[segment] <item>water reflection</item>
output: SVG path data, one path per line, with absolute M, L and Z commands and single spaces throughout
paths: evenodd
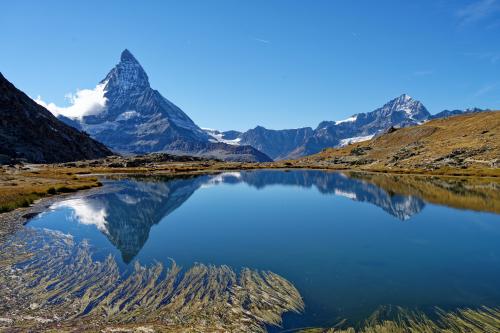
M 176 304 L 180 321 L 185 320 L 178 291 L 170 293 L 173 289 L 148 288 L 152 282 L 168 273 L 157 266 L 170 267 L 172 257 L 182 266 L 196 269 L 180 290 L 191 290 L 184 296 L 195 301 L 187 311 L 189 316 L 211 306 L 209 302 L 199 303 L 200 298 L 221 295 L 221 305 L 234 301 L 247 311 L 253 297 L 260 297 L 269 284 L 265 281 L 256 289 L 246 283 L 235 285 L 242 267 L 248 267 L 256 271 L 271 271 L 289 281 L 300 293 L 306 306 L 303 315 L 285 315 L 283 327 L 330 326 L 346 318 L 353 324 L 364 320 L 383 304 L 427 311 L 433 305 L 449 311 L 460 307 L 497 306 L 500 302 L 500 291 L 498 287 L 500 248 L 498 242 L 500 227 L 497 215 L 452 209 L 435 204 L 482 211 L 497 212 L 500 191 L 497 183 L 487 180 L 404 176 L 295 170 L 291 171 L 256 171 L 232 172 L 179 178 L 157 177 L 115 177 L 104 180 L 105 187 L 91 195 L 79 194 L 57 205 L 50 211 L 32 220 L 27 228 L 35 231 L 35 236 L 21 233 L 0 260 L 25 260 L 32 255 L 21 251 L 15 259 L 12 254 L 32 244 L 39 244 L 44 251 L 33 250 L 39 260 L 23 275 L 21 284 L 51 289 L 54 284 L 53 278 L 61 279 L 58 290 L 81 296 L 80 284 L 87 285 L 94 273 L 98 274 L 93 281 L 102 281 L 103 289 L 89 289 L 87 296 L 106 300 L 96 310 L 114 314 L 126 302 L 126 317 L 133 314 L 139 302 L 149 315 L 149 306 Z M 268 293 L 280 298 L 266 323 L 279 322 L 283 308 L 283 293 L 274 294 L 283 283 L 279 282 Z M 57 230 L 72 238 L 50 237 L 60 240 L 35 242 L 30 239 L 45 235 L 44 229 Z M 5 276 L 15 295 L 16 281 L 10 281 L 12 265 L 8 262 Z M 113 271 L 135 271 L 126 282 Z M 115 288 L 132 291 L 131 297 L 121 298 L 125 294 L 107 292 Z M 105 276 L 115 276 L 117 282 L 108 287 Z M 154 296 L 168 291 L 167 303 Z M 183 277 L 176 276 L 170 280 L 175 288 Z M 126 265 L 134 259 L 146 266 Z M 139 290 L 145 286 L 148 291 L 146 299 Z M 36 295 L 20 294 L 27 301 Z M 217 316 L 232 310 L 222 307 Z M 241 298 L 231 298 L 242 290 Z M 211 263 L 218 269 L 206 269 Z M 62 279 L 67 273 L 71 280 Z
M 349 175 L 336 172 L 312 171 L 244 171 L 176 178 L 156 177 L 130 177 L 111 182 L 105 192 L 86 197 L 67 200 L 55 205 L 55 207 L 70 207 L 73 211 L 73 218 L 83 224 L 96 226 L 120 252 L 125 263 L 131 262 L 147 241 L 151 227 L 158 223 L 182 205 L 198 189 L 221 184 L 234 184 L 243 183 L 258 189 L 276 185 L 309 188 L 315 187 L 321 193 L 345 197 L 351 200 L 368 203 L 378 206 L 391 215 L 402 221 L 409 220 L 426 206 L 423 197 L 432 195 L 431 189 L 436 188 L 447 195 L 439 194 L 439 198 L 449 200 L 441 203 L 460 205 L 461 201 L 452 198 L 465 198 L 463 205 L 467 207 L 472 201 L 478 207 L 498 205 L 499 200 L 493 196 L 499 193 L 494 183 L 480 189 L 462 184 L 457 191 L 457 180 L 433 179 L 417 179 L 413 177 L 379 175 L 358 173 Z M 417 187 L 426 185 L 427 193 Z
M 336 172 L 312 171 L 293 171 L 287 172 L 265 171 L 263 172 L 247 172 L 241 173 L 238 180 L 256 188 L 261 189 L 267 186 L 276 185 L 288 185 L 304 187 L 316 187 L 322 194 L 332 194 L 345 197 L 357 201 L 371 203 L 381 208 L 391 215 L 401 220 L 408 220 L 414 215 L 419 213 L 425 205 L 424 201 L 417 197 L 412 195 L 400 195 L 382 188 L 366 181 L 349 177 L 345 174 Z M 235 180 L 229 180 L 230 183 Z
M 162 331 L 190 331 L 265 332 L 265 325 L 280 325 L 283 312 L 301 312 L 304 306 L 301 296 L 292 284 L 277 274 L 245 268 L 238 272 L 229 267 L 197 264 L 183 271 L 173 260 L 166 271 L 160 262 L 148 267 L 136 263 L 132 271 L 126 275 L 121 273 L 115 260 L 112 256 L 98 262 L 93 257 L 88 241 L 77 242 L 71 235 L 49 230 L 26 228 L 13 235 L 6 244 L 0 244 L 0 317 L 0 332 L 6 322 L 12 331 L 80 331 L 82 326 L 87 331 L 151 332 L 156 330 L 143 327 L 122 330 L 112 326 L 124 323 L 130 328 L 134 325 L 153 323 Z
M 138 178 L 124 179 L 117 183 L 112 184 L 108 190 L 88 197 L 72 199 L 56 204 L 53 208 L 68 207 L 73 210 L 73 218 L 80 223 L 88 225 L 94 225 L 107 236 L 110 241 L 121 253 L 124 262 L 129 263 L 136 256 L 147 241 L 151 227 L 167 216 L 180 206 L 201 186 L 207 182 L 206 177 L 190 177 L 167 180 L 158 178 Z

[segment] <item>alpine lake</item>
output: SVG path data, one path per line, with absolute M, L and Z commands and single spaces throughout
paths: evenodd
M 0 300 L 0 318 L 13 324 L 36 317 L 36 325 L 64 324 L 63 318 L 86 324 L 104 319 L 117 325 L 139 322 L 161 322 L 172 327 L 215 327 L 221 330 L 287 332 L 329 328 L 362 330 L 367 324 L 388 321 L 418 325 L 453 326 L 451 316 L 458 321 L 496 328 L 500 325 L 500 186 L 499 180 L 306 170 L 257 170 L 173 177 L 147 176 L 102 176 L 102 188 L 75 194 L 54 203 L 0 245 Z

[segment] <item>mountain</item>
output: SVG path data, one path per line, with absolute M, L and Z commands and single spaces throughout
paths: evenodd
M 392 130 L 371 140 L 353 144 L 347 147 L 326 149 L 318 154 L 305 157 L 296 161 L 298 167 L 303 163 L 327 168 L 332 167 L 349 168 L 354 167 L 366 169 L 383 170 L 394 169 L 419 170 L 459 169 L 472 174 L 498 173 L 500 145 L 500 111 L 470 113 L 456 116 L 430 120 L 421 125 Z
M 265 153 L 272 158 L 278 160 L 286 158 L 293 150 L 302 145 L 313 135 L 313 129 L 309 127 L 294 129 L 276 130 L 272 130 L 259 126 L 258 126 L 253 129 L 247 131 L 241 134 L 238 138 L 242 144 L 250 145 Z
M 211 137 L 191 120 L 181 109 L 150 87 L 148 76 L 137 60 L 128 50 L 123 50 L 120 61 L 107 75 L 100 83 L 102 87 L 106 101 L 105 107 L 101 112 L 75 119 L 63 118 L 66 123 L 82 129 L 93 137 L 115 150 L 122 153 L 140 154 L 154 152 L 160 152 L 218 158 L 226 160 L 235 160 L 252 162 L 270 161 L 269 157 L 250 146 L 232 146 L 222 142 L 212 142 Z
M 293 151 L 288 157 L 297 157 L 314 154 L 325 148 L 330 147 L 342 146 L 354 142 L 364 141 L 370 139 L 376 135 L 382 133 L 391 127 L 404 127 L 418 124 L 429 118 L 430 114 L 420 101 L 415 100 L 406 94 L 404 94 L 386 103 L 386 104 L 372 112 L 356 114 L 344 120 L 338 121 L 327 121 L 321 122 L 315 130 L 313 136 L 307 140 L 304 144 Z
M 381 107 L 369 113 L 359 113 L 340 121 L 322 121 L 315 130 L 308 127 L 296 129 L 272 130 L 259 126 L 242 133 L 234 131 L 220 132 L 216 135 L 211 134 L 216 141 L 229 142 L 235 145 L 251 145 L 276 160 L 295 158 L 316 153 L 325 148 L 341 146 L 354 142 L 368 140 L 392 127 L 404 127 L 418 124 L 430 118 L 430 114 L 421 102 L 414 99 L 406 94 L 402 95 L 390 101 Z
M 442 118 L 457 115 L 489 111 L 476 108 L 463 110 L 443 111 L 432 116 L 422 103 L 406 94 L 402 94 L 374 111 L 366 113 L 359 113 L 341 121 L 322 121 L 314 131 L 308 127 L 296 129 L 274 130 L 258 126 L 245 132 L 230 131 L 222 132 L 212 130 L 209 134 L 217 141 L 225 142 L 235 145 L 251 145 L 276 160 L 299 158 L 317 153 L 326 148 L 347 146 L 352 143 L 365 141 L 382 134 L 392 128 L 401 128 L 421 124 L 429 120 Z
M 430 119 L 437 119 L 442 118 L 459 115 L 466 114 L 482 112 L 491 111 L 478 108 L 469 108 L 471 109 L 459 110 L 444 110 L 434 115 L 430 115 Z
M 50 163 L 99 158 L 113 154 L 108 148 L 76 129 L 61 122 L 46 109 L 35 102 L 11 83 L 0 73 L 0 156 L 0 160 L 7 162 L 10 158 L 21 159 L 34 163 Z

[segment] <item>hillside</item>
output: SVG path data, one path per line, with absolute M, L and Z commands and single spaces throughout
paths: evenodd
M 46 109 L 35 102 L 12 84 L 0 73 L 0 164 L 9 163 L 11 159 L 21 159 L 35 163 L 49 163 L 100 158 L 114 154 L 110 150 L 100 143 L 92 139 L 87 135 L 60 121 Z
M 391 129 L 386 133 L 371 140 L 352 144 L 339 149 L 329 148 L 317 154 L 293 161 L 298 165 L 313 165 L 317 167 L 355 168 L 375 170 L 380 169 L 389 170 L 393 169 L 420 170 L 429 171 L 451 169 L 486 169 L 499 170 L 500 162 L 500 111 L 475 113 L 433 120 L 417 126 L 398 129 Z

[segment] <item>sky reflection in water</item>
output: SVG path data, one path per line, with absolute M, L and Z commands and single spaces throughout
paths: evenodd
M 500 304 L 500 217 L 496 214 L 451 208 L 428 203 L 418 195 L 398 194 L 398 190 L 380 187 L 362 177 L 351 178 L 341 173 L 317 171 L 248 171 L 172 179 L 158 178 L 132 178 L 106 181 L 104 191 L 90 196 L 77 196 L 54 205 L 52 209 L 31 221 L 31 227 L 53 229 L 71 234 L 78 239 L 88 239 L 97 256 L 103 257 L 111 252 L 116 256 L 122 268 L 128 268 L 136 259 L 146 265 L 158 261 L 169 265 L 169 258 L 174 258 L 178 264 L 188 267 L 197 262 L 269 270 L 283 276 L 295 285 L 304 298 L 307 311 L 302 315 L 290 315 L 285 318 L 285 326 L 333 325 L 339 318 L 361 319 L 373 312 L 378 306 L 390 304 L 413 308 L 475 306 Z M 465 197 L 479 194 L 460 191 L 449 194 Z M 440 188 L 455 188 L 440 184 Z

